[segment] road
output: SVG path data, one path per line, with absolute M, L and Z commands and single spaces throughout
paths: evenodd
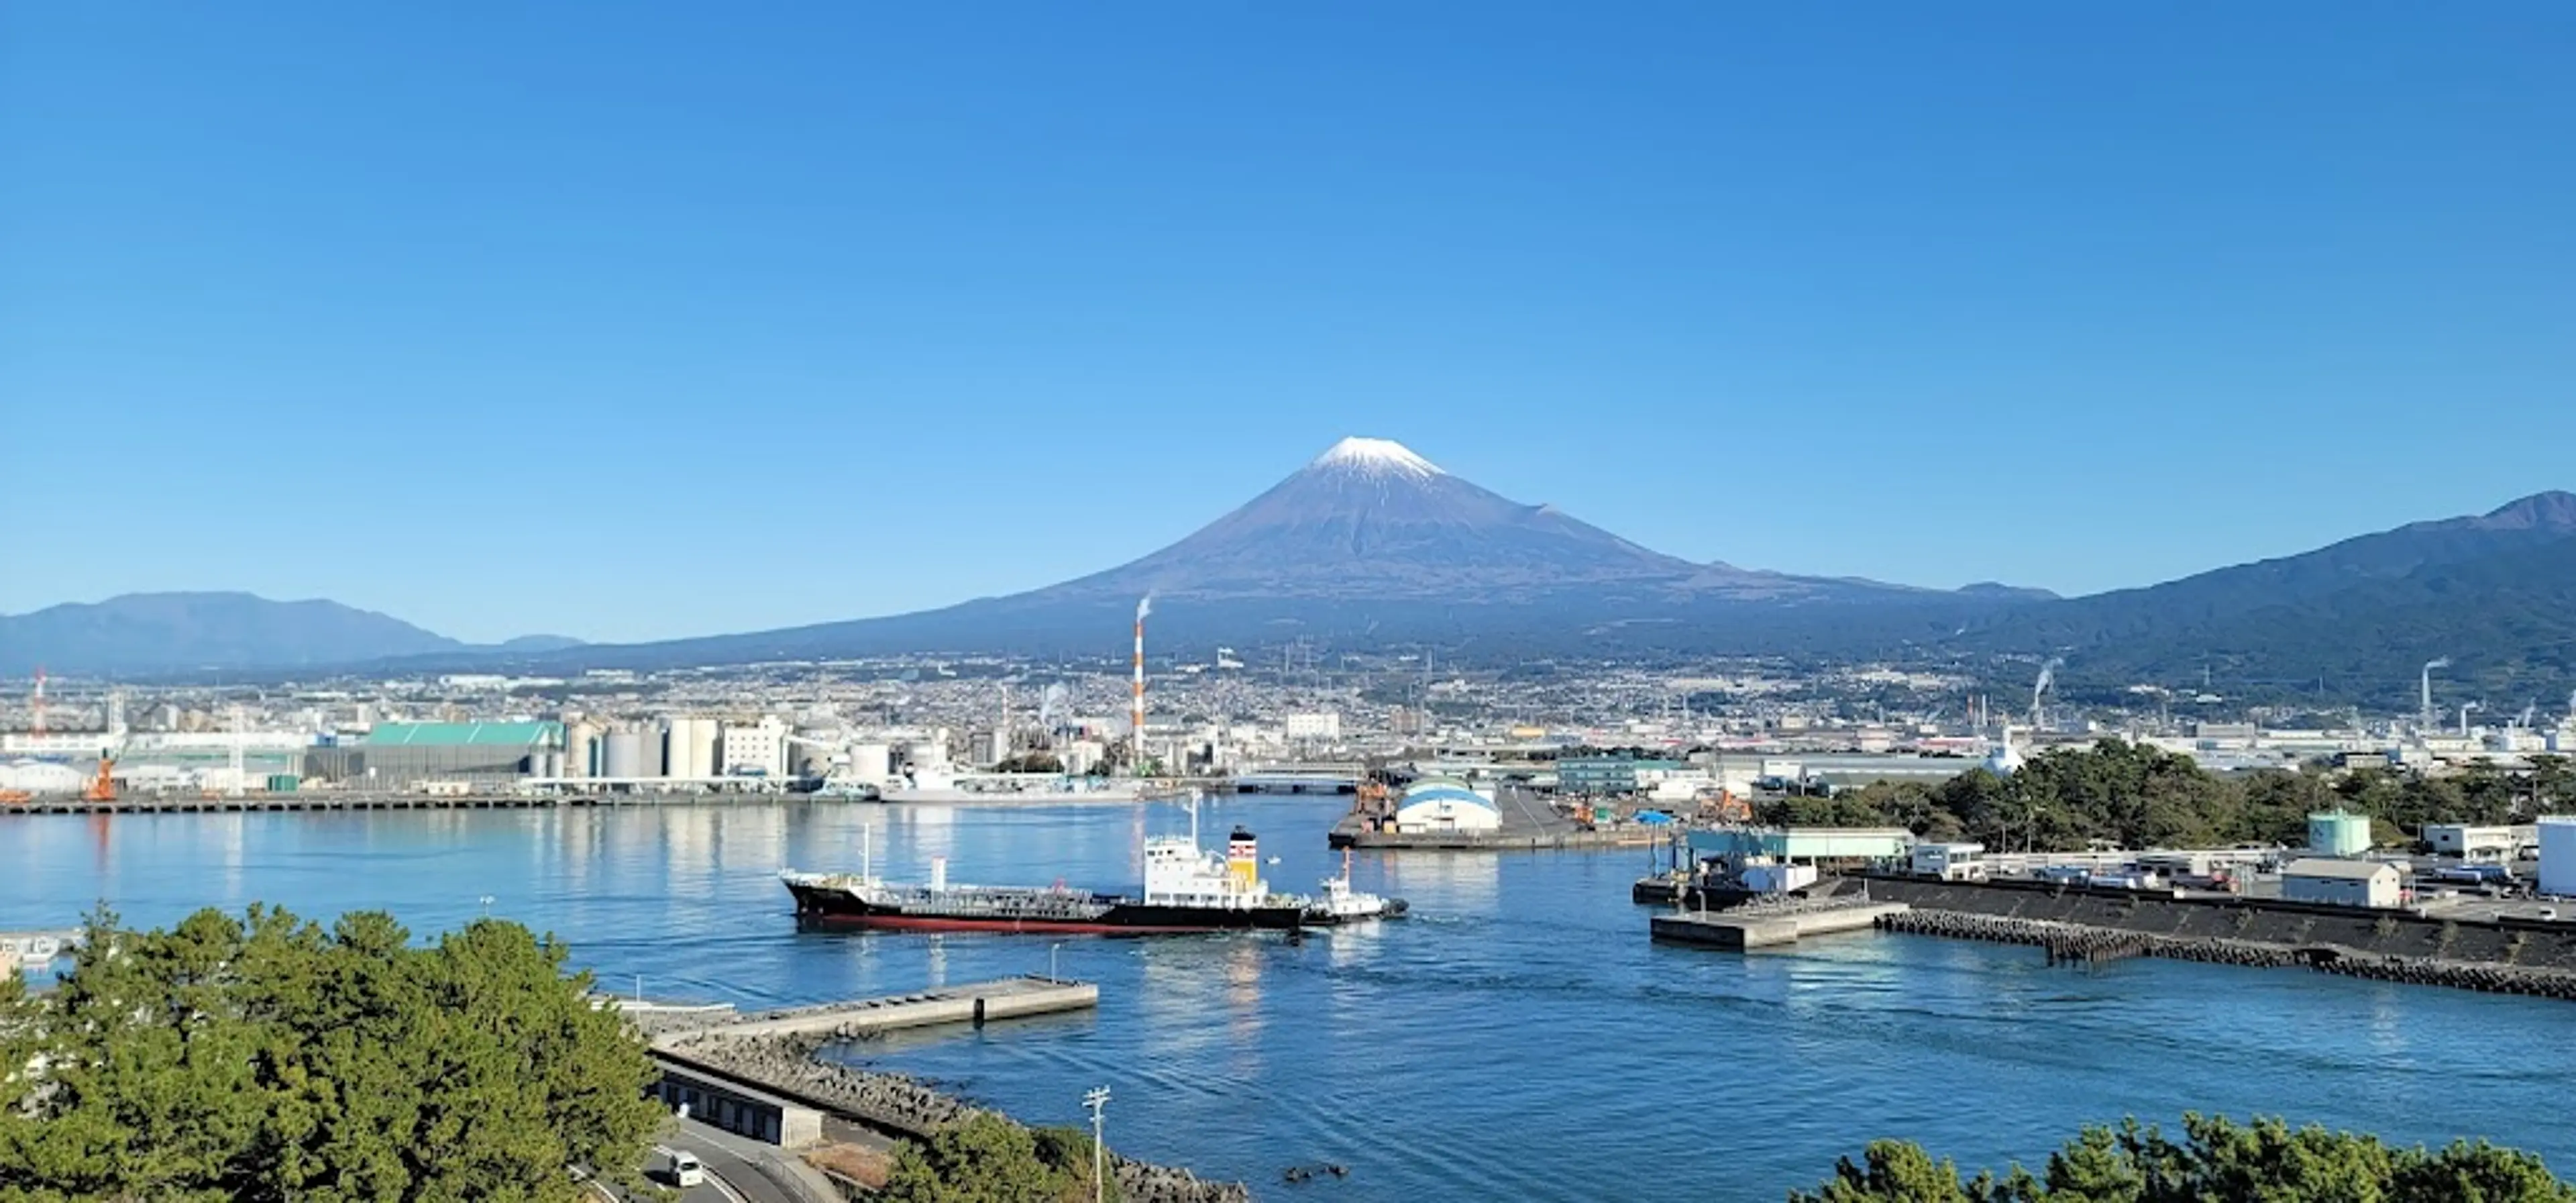
M 787 1168 L 791 1160 L 777 1149 L 726 1133 L 697 1121 L 681 1119 L 655 1142 L 661 1148 L 685 1151 L 697 1157 L 708 1173 L 703 1184 L 680 1191 L 682 1203 L 819 1203 L 832 1197 L 817 1174 L 801 1193 L 778 1180 L 797 1177 L 797 1171 Z M 592 1184 L 613 1203 L 633 1203 L 602 1184 Z M 764 1173 L 750 1162 L 753 1157 L 763 1158 L 776 1167 L 776 1175 Z M 655 1177 L 655 1183 L 668 1188 L 669 1182 Z
M 801 1194 L 751 1164 L 750 1159 L 757 1156 L 776 1168 L 779 1177 L 794 1177 L 790 1158 L 773 1147 L 727 1133 L 695 1120 L 682 1119 L 660 1140 L 663 1145 L 695 1154 L 709 1171 L 709 1183 L 683 1193 L 684 1203 L 811 1203 L 832 1197 L 810 1186 Z

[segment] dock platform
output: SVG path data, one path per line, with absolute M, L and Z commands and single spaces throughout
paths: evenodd
M 1704 912 L 1677 912 L 1655 915 L 1650 921 L 1650 935 L 1655 940 L 1735 951 L 1796 944 L 1803 937 L 1872 929 L 1882 916 L 1900 914 L 1912 909 L 1906 903 L 1862 903 L 1803 910 L 1762 912 L 1740 911 Z
M 1100 993 L 1097 984 L 1031 975 L 898 995 L 736 1016 L 722 1012 L 708 1016 L 714 1022 L 687 1026 L 667 1026 L 654 1037 L 656 1046 L 709 1037 L 740 1038 L 786 1036 L 856 1039 L 896 1030 L 956 1023 L 982 1024 L 988 1021 L 1096 1009 Z

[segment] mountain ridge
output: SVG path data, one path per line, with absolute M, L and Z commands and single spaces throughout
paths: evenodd
M 2540 492 L 2474 515 L 2414 522 L 2304 552 L 2209 570 L 2165 583 L 2072 598 L 1987 580 L 1947 590 L 1693 562 L 1639 545 L 1551 506 L 1521 503 L 1456 476 L 1398 442 L 1357 437 L 1341 441 L 1270 487 L 1162 549 L 1059 584 L 905 614 L 640 644 L 590 645 L 549 635 L 471 646 L 384 615 L 323 601 L 273 602 L 244 593 L 142 594 L 0 618 L 0 671 L 23 672 L 39 661 L 64 672 L 140 673 L 362 665 L 645 668 L 908 653 L 1094 654 L 1121 646 L 1129 612 L 1146 595 L 1157 599 L 1152 636 L 1162 649 L 1314 639 L 1346 645 L 1430 643 L 1488 656 L 1768 655 L 1962 664 L 2056 654 L 2070 660 L 2063 679 L 2111 687 L 2219 663 L 2279 676 L 2388 673 L 2391 661 L 2454 627 L 2465 659 L 2484 638 L 2576 643 L 2576 619 L 2557 619 L 2561 557 L 2576 558 L 2576 492 Z M 2338 647 L 2362 631 L 2386 653 Z M 2513 661 L 2554 673 L 2548 653 Z
M 557 652 L 581 646 L 581 641 L 556 635 L 526 635 L 499 645 L 475 645 L 438 634 L 392 616 L 325 599 L 274 600 L 246 591 L 154 591 L 122 594 L 98 601 L 61 603 L 16 615 L 0 615 L 0 674 L 23 675 L 44 667 L 60 673 L 109 675 L 333 666 L 418 656 L 499 652 Z

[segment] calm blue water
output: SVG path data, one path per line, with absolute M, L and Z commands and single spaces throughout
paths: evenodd
M 1274 937 L 1067 941 L 1061 971 L 1103 983 L 1099 1012 L 865 1047 L 860 1058 L 932 1077 L 1035 1122 L 1077 1122 L 1084 1089 L 1109 1085 L 1111 1142 L 1135 1154 L 1251 1181 L 1264 1196 L 1403 1200 L 1638 1197 L 1677 1190 L 1698 1199 L 1776 1199 L 1877 1135 L 1908 1135 L 1971 1166 L 2038 1157 L 2082 1122 L 2203 1110 L 2280 1113 L 2418 1142 L 2480 1135 L 2539 1151 L 2563 1171 L 2576 1169 L 2564 1089 L 2576 1076 L 2576 1007 L 2310 975 L 2143 961 L 2094 972 L 2044 968 L 2037 951 L 1861 933 L 1753 957 L 1653 946 L 1626 892 L 1643 852 L 1360 859 L 1359 886 L 1410 898 L 1415 918 L 1283 944 Z M 133 921 L 163 924 L 201 905 L 275 901 L 312 916 L 382 906 L 424 933 L 491 911 L 560 934 L 609 987 L 762 1006 L 895 991 L 1047 968 L 1048 941 L 1021 937 L 797 933 L 776 870 L 856 866 L 860 821 L 875 819 L 880 871 L 910 876 L 947 854 L 954 880 L 1123 887 L 1137 879 L 1140 837 L 1187 823 L 1176 807 L 903 810 L 799 804 L 564 812 L 20 818 L 0 826 L 0 928 L 65 926 L 102 898 Z M 1237 820 L 1261 833 L 1275 884 L 1305 890 L 1338 863 L 1322 846 L 1333 803 L 1224 799 L 1202 814 L 1211 842 Z M 1281 1185 L 1282 1168 L 1327 1160 L 1351 1166 L 1350 1179 Z

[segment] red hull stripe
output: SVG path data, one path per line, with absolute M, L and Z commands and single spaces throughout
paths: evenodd
M 1238 929 L 1207 926 L 1140 926 L 1082 923 L 1038 923 L 1008 920 L 986 920 L 874 915 L 864 916 L 826 914 L 808 916 L 829 924 L 891 929 L 941 931 L 977 931 L 1022 934 L 1064 933 L 1111 935 L 1138 934 L 1198 934 Z

